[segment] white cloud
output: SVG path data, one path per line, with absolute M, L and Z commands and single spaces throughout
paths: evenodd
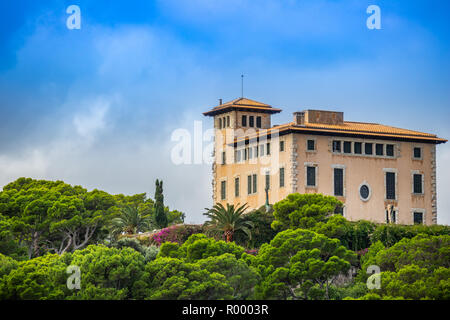
M 89 140 L 90 141 L 94 138 L 95 134 L 106 127 L 106 121 L 105 117 L 110 107 L 110 102 L 102 98 L 98 98 L 97 100 L 92 102 L 88 103 L 89 107 L 87 112 L 79 113 L 74 116 L 73 121 L 76 131 L 80 136 Z

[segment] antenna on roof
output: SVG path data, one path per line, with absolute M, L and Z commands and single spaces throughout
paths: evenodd
M 243 90 L 244 86 L 244 76 L 242 73 L 241 78 L 241 98 L 245 97 L 244 96 L 243 94 L 244 88 Z

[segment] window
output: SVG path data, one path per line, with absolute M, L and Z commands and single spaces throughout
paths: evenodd
M 315 140 L 307 140 L 307 150 L 310 151 L 314 151 L 315 149 Z
M 249 116 L 249 127 L 254 127 L 254 116 Z
M 413 218 L 414 224 L 423 224 L 423 212 L 414 212 L 413 214 Z
M 248 178 L 247 184 L 248 182 L 248 194 L 252 194 L 252 176 L 250 175 L 249 174 L 247 178 Z
M 344 153 L 351 153 L 351 142 L 349 141 L 344 141 L 344 146 L 343 144 L 344 149 Z
M 316 185 L 316 168 L 312 166 L 308 166 L 307 169 L 307 186 L 311 187 L 315 187 Z
M 419 147 L 414 147 L 413 152 L 413 158 L 416 159 L 421 159 L 422 157 L 422 149 Z
M 221 200 L 225 200 L 226 198 L 226 181 L 221 181 Z
M 338 214 L 343 216 L 344 212 L 344 210 L 343 206 L 336 206 L 334 213 L 337 214 Z
M 270 189 L 270 172 L 266 172 L 265 177 L 265 189 Z
M 284 141 L 280 141 L 280 152 L 283 152 L 284 150 Z
M 416 194 L 422 194 L 423 192 L 423 188 L 422 181 L 423 175 L 421 174 L 413 174 L 413 193 Z
M 371 143 L 365 143 L 365 154 L 368 155 L 372 155 L 373 153 L 373 144 Z
M 225 165 L 226 163 L 226 153 L 224 152 L 222 152 L 222 165 Z
M 393 172 L 386 172 L 386 199 L 396 199 L 396 191 L 395 184 L 396 174 Z
M 248 148 L 245 148 L 244 151 L 244 160 L 245 162 L 248 158 Z
M 219 129 L 222 129 L 222 118 L 219 118 Z
M 226 120 L 227 118 L 227 127 L 230 127 L 230 116 L 227 116 Z
M 240 162 L 241 160 L 241 150 L 237 150 L 236 153 L 236 162 Z
M 386 223 L 396 223 L 397 221 L 397 211 L 393 210 L 386 210 Z
M 343 188 L 344 190 L 343 181 L 343 171 L 345 171 L 341 168 L 334 168 L 334 195 L 337 196 L 342 196 L 344 195 Z
M 360 187 L 359 194 L 360 192 L 360 199 L 364 201 L 367 201 L 369 199 L 370 195 L 370 187 L 366 184 L 362 184 Z
M 362 143 L 360 142 L 355 142 L 354 145 L 354 153 L 357 154 L 361 154 L 362 152 Z
M 280 187 L 284 187 L 285 185 L 285 170 L 284 168 L 280 168 L 279 171 L 280 177 L 279 175 L 280 181 Z
M 242 125 L 243 127 L 247 126 L 247 117 L 248 116 L 244 115 L 242 117 Z
M 259 152 L 260 150 L 260 155 L 261 157 L 264 156 L 264 144 L 260 145 Z
M 235 177 L 235 197 L 239 197 L 239 192 L 240 190 L 239 191 L 240 187 L 239 189 L 240 185 L 239 180 L 240 180 L 238 176 L 236 179 Z
M 270 143 L 267 143 L 266 146 L 267 155 L 270 155 Z
M 258 152 L 258 146 L 255 146 L 254 149 L 254 157 L 257 158 L 259 153 Z
M 394 156 L 394 145 L 390 144 L 387 144 L 386 147 L 386 155 L 392 157 Z
M 248 150 L 248 155 L 249 159 L 252 159 L 253 157 L 253 151 L 252 153 L 253 148 L 249 147 Z
M 333 152 L 339 152 L 340 154 L 341 150 L 341 141 L 333 141 Z
M 261 122 L 261 118 L 259 115 L 256 119 L 256 124 L 257 128 L 261 128 L 262 127 Z
M 382 156 L 384 154 L 383 149 L 383 144 L 376 144 L 375 148 L 376 150 L 376 155 Z
M 253 174 L 253 193 L 256 193 L 257 191 L 257 175 L 255 174 Z

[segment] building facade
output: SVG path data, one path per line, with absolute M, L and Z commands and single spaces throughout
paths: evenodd
M 276 203 L 292 193 L 320 193 L 337 197 L 345 206 L 338 211 L 352 221 L 363 219 L 381 223 L 388 222 L 403 224 L 423 223 L 428 225 L 437 224 L 436 156 L 436 145 L 448 141 L 431 134 L 372 123 L 344 121 L 344 113 L 334 111 L 310 110 L 294 113 L 292 122 L 286 124 L 271 126 L 271 115 L 282 111 L 266 104 L 245 98 L 240 98 L 217 106 L 203 114 L 214 118 L 215 144 L 212 187 L 214 203 L 247 204 L 251 210 L 265 205 L 267 196 L 270 204 Z

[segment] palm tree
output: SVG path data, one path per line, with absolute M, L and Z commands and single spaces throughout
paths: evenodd
M 250 221 L 246 221 L 243 216 L 244 212 L 247 208 L 247 203 L 239 207 L 239 203 L 235 209 L 234 205 L 227 204 L 226 209 L 222 204 L 218 203 L 210 209 L 206 208 L 207 212 L 203 214 L 212 220 L 205 222 L 204 226 L 210 226 L 213 232 L 219 232 L 224 234 L 227 242 L 232 241 L 234 233 L 238 231 L 243 231 L 251 240 L 251 233 L 249 227 L 253 227 L 253 223 Z
M 125 233 L 130 235 L 149 230 L 152 226 L 152 221 L 151 216 L 147 215 L 142 215 L 136 206 L 124 206 L 121 210 L 120 216 L 115 218 L 111 220 L 111 224 L 112 234 L 116 236 L 122 233 Z

